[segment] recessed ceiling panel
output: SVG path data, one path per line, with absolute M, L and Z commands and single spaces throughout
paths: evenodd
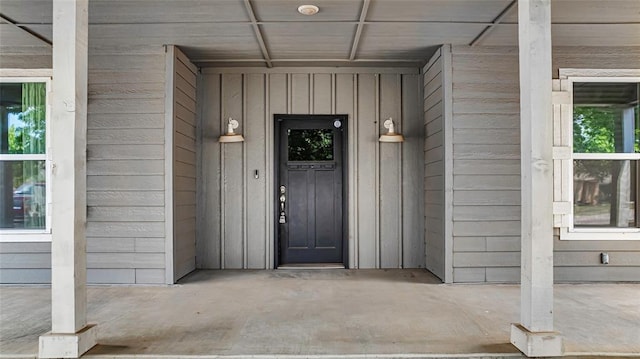
M 44 46 L 50 47 L 49 45 L 24 31 L 22 31 L 10 24 L 0 23 L 0 46 L 5 47 L 21 47 Z M 29 29 L 39 34 L 47 39 L 51 40 L 52 34 L 52 25 L 31 25 Z
M 303 23 L 275 24 L 269 24 L 261 25 L 266 44 L 270 52 L 273 59 L 313 59 L 320 58 L 329 59 L 342 58 L 346 59 L 349 57 L 353 35 L 357 26 L 353 24 L 335 23 Z
M 265 0 L 253 0 L 251 3 L 258 21 L 281 21 L 285 22 L 294 21 L 355 21 L 359 20 L 363 0 Z M 316 15 L 308 16 L 298 13 L 297 7 L 305 4 L 310 4 L 318 6 L 320 10 Z
M 466 45 L 472 41 L 486 26 L 475 24 L 451 24 L 399 23 L 378 23 L 365 25 L 356 58 L 374 58 L 397 59 L 422 57 L 431 52 L 431 48 L 443 44 Z
M 246 61 L 241 62 L 233 61 L 206 61 L 192 60 L 197 66 L 202 67 L 231 67 L 235 68 L 240 67 L 265 67 L 265 61 Z M 192 59 L 189 53 L 185 52 L 190 59 Z
M 165 22 L 169 23 L 184 22 L 222 22 L 245 21 L 249 20 L 244 3 L 242 0 L 163 0 L 89 0 L 89 23 L 152 23 Z
M 94 47 L 115 47 L 136 45 L 141 46 L 160 46 L 168 44 L 205 49 L 210 49 L 219 53 L 227 54 L 228 58 L 233 58 L 238 56 L 242 58 L 251 57 L 261 58 L 261 53 L 252 27 L 248 24 L 192 23 L 194 24 L 148 24 L 106 25 L 91 25 L 89 33 L 89 46 Z
M 492 29 L 483 39 L 476 43 L 476 46 L 518 46 L 518 25 L 500 24 Z
M 605 23 L 640 22 L 640 0 L 554 0 L 551 2 L 552 8 L 552 22 L 557 23 Z M 517 8 L 516 7 L 503 21 L 507 23 L 517 23 L 517 19 L 518 15 Z
M 30 24 L 52 24 L 52 0 L 0 0 L 0 13 L 19 23 Z
M 445 22 L 449 21 L 456 22 L 488 22 L 492 21 L 510 4 L 511 0 L 371 0 L 371 4 L 367 16 L 367 21 L 430 21 Z
M 209 46 L 207 47 L 201 46 L 197 44 L 193 44 L 189 46 L 179 46 L 192 61 L 208 61 L 217 62 L 223 60 L 242 60 L 241 63 L 250 60 L 256 60 L 260 61 L 263 59 L 261 51 L 257 46 L 254 48 L 237 48 L 229 49 L 227 45 L 223 48 L 219 46 L 213 48 Z

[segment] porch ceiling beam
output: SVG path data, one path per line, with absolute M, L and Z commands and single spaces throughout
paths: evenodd
M 493 20 L 489 26 L 488 26 L 472 40 L 469 46 L 474 46 L 479 43 L 494 30 L 497 25 L 501 23 L 504 18 L 508 15 L 515 6 L 517 4 L 517 0 L 512 0 L 512 2 Z
M 501 21 L 498 23 L 482 21 L 447 21 L 427 20 L 423 21 L 407 20 L 372 20 L 361 22 L 365 25 L 386 24 L 432 24 L 469 25 L 483 25 L 487 26 L 498 25 L 517 25 L 517 22 L 507 21 Z M 239 21 L 232 20 L 228 21 L 178 21 L 156 22 L 95 22 L 90 24 L 90 26 L 108 26 L 131 25 L 186 25 L 209 24 L 239 24 L 252 25 L 251 21 Z M 603 25 L 639 25 L 640 21 L 615 21 L 599 22 L 595 23 L 591 22 L 571 21 L 559 21 L 557 22 L 552 22 L 552 25 L 592 25 L 596 26 Z M 308 21 L 298 20 L 284 20 L 272 21 L 267 20 L 263 21 L 256 21 L 257 25 L 285 24 L 304 23 L 308 23 Z M 361 21 L 345 20 L 317 20 L 313 23 L 320 24 L 347 24 L 358 25 Z M 37 23 L 25 22 L 15 22 L 15 25 L 23 28 L 31 26 L 51 25 L 51 23 L 41 22 Z M 50 40 L 45 38 L 46 42 Z
M 355 59 L 357 52 L 358 46 L 361 36 L 368 10 L 370 2 L 370 0 L 364 0 L 361 11 L 359 20 L 356 31 L 354 37 L 350 54 L 349 60 L 352 61 Z
M 270 55 L 266 46 L 263 35 L 261 31 L 254 13 L 250 0 L 244 0 L 245 6 L 249 15 L 251 22 L 253 28 L 263 56 L 266 63 L 267 67 L 271 68 L 272 66 Z
M 409 63 L 420 62 L 424 62 L 424 59 L 352 59 L 354 60 L 346 59 L 319 59 L 299 58 L 297 59 L 275 59 L 271 60 L 272 63 L 283 62 L 364 62 L 362 63 L 371 62 L 381 62 L 396 63 L 405 62 Z M 230 62 L 268 62 L 264 59 L 198 59 L 196 58 L 191 60 L 192 62 L 203 63 Z
M 11 25 L 19 30 L 28 34 L 33 37 L 50 46 L 52 46 L 52 41 L 48 39 L 42 35 L 30 29 L 25 25 L 17 23 L 17 22 L 1 13 L 0 14 L 0 20 L 4 23 Z

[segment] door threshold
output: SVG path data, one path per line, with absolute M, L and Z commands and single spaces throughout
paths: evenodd
M 282 270 L 296 270 L 303 269 L 307 270 L 314 269 L 312 270 L 331 269 L 345 269 L 345 266 L 341 263 L 298 263 L 294 264 L 286 264 L 278 266 L 277 269 Z

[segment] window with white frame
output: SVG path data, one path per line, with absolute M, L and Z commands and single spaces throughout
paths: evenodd
M 554 197 L 562 196 L 558 207 L 564 207 L 564 211 L 557 211 L 554 202 L 554 214 L 561 214 L 565 217 L 554 222 L 561 228 L 561 238 L 566 239 L 602 240 L 607 239 L 640 239 L 640 163 L 640 80 L 632 77 L 575 77 L 562 80 L 561 86 L 568 98 L 563 107 L 557 108 L 553 117 L 560 117 L 555 127 L 554 150 L 554 164 L 555 190 Z
M 47 96 L 50 84 L 49 78 L 0 78 L 0 233 L 4 239 L 17 239 L 16 235 L 46 233 L 50 232 L 50 189 L 48 185 L 49 163 L 47 155 L 47 142 L 49 109 Z

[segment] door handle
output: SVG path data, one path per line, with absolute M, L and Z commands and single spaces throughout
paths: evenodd
M 280 210 L 279 223 L 281 224 L 285 224 L 286 222 L 286 216 L 285 212 L 286 204 L 286 188 L 283 184 L 280 187 L 280 195 L 279 199 L 280 205 Z

